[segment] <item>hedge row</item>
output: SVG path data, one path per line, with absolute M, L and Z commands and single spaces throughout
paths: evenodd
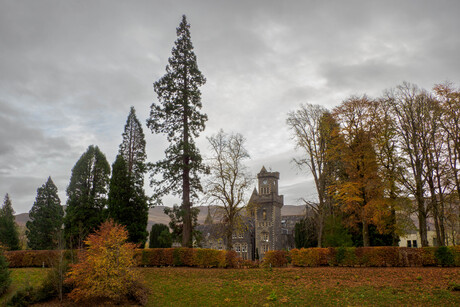
M 197 267 L 210 268 L 214 267 L 223 268 L 233 268 L 238 267 L 241 259 L 237 255 L 236 251 L 224 251 L 208 249 L 176 248 L 154 248 L 152 249 L 147 249 L 137 250 L 135 257 L 136 261 L 139 266 L 180 266 Z
M 453 247 L 431 247 L 415 248 L 393 247 L 355 247 L 294 249 L 287 253 L 282 253 L 279 251 L 273 251 L 266 253 L 264 261 L 265 265 L 276 266 L 283 266 L 287 264 L 289 260 L 292 265 L 303 267 L 326 266 L 351 266 L 382 267 L 391 266 L 395 267 L 410 266 L 460 266 L 460 245 Z
M 5 251 L 4 254 L 9 264 L 9 268 L 34 267 L 51 267 L 62 257 L 68 261 L 72 261 L 72 259 L 76 259 L 77 251 L 66 250 L 61 252 L 57 250 L 21 250 L 17 251 Z
M 240 267 L 240 259 L 234 251 L 223 251 L 207 249 L 175 248 L 156 248 L 154 249 L 140 249 L 136 251 L 135 259 L 138 266 L 179 266 L 200 267 L 209 268 L 213 267 L 226 268 Z M 23 250 L 19 251 L 8 251 L 4 253 L 11 268 L 30 267 L 49 267 L 56 263 L 61 256 L 61 251 L 53 250 Z M 76 258 L 77 251 L 73 251 L 65 250 L 62 255 L 67 261 L 71 261 Z
M 283 251 L 270 251 L 265 254 L 262 266 L 281 267 L 290 263 L 295 266 L 303 267 L 326 266 L 364 266 L 368 267 L 405 266 L 460 266 L 460 246 L 453 247 L 431 247 L 415 248 L 393 247 L 356 247 L 294 249 L 289 252 Z M 207 249 L 175 248 L 156 248 L 152 249 L 140 249 L 136 251 L 135 259 L 138 266 L 182 266 L 210 268 L 214 267 L 223 268 L 230 268 L 243 267 L 248 268 L 257 267 L 258 263 L 240 259 L 236 252 Z M 11 268 L 27 267 L 50 267 L 61 257 L 69 261 L 75 260 L 77 251 L 67 250 L 63 252 L 54 250 L 43 251 L 22 250 L 24 251 L 6 251 L 5 255 Z

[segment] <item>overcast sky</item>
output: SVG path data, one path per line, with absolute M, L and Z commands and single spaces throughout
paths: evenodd
M 351 95 L 367 94 L 377 98 L 384 90 L 408 81 L 430 90 L 434 84 L 450 80 L 458 86 L 460 82 L 460 1 L 266 1 L 8 1 L 0 0 L 0 197 L 9 192 L 16 213 L 29 212 L 36 196 L 36 190 L 51 176 L 58 188 L 62 204 L 66 202 L 65 190 L 69 182 L 72 167 L 90 144 L 98 145 L 111 165 L 115 159 L 130 106 L 134 106 L 146 136 L 148 161 L 161 160 L 167 144 L 164 136 L 152 134 L 145 125 L 151 104 L 158 101 L 151 85 L 164 74 L 182 14 L 187 14 L 199 67 L 207 80 L 202 89 L 203 112 L 208 114 L 209 120 L 198 144 L 203 154 L 208 154 L 206 137 L 216 133 L 221 127 L 225 132 L 241 132 L 247 139 L 247 148 L 252 158 L 248 163 L 254 175 L 263 167 L 281 172 L 280 192 L 285 195 L 285 204 L 300 204 L 299 197 L 314 198 L 314 188 L 308 173 L 298 171 L 290 161 L 301 153 L 296 151 L 286 124 L 287 113 L 308 102 L 332 108 Z M 176 201 L 168 197 L 166 204 L 171 205 Z

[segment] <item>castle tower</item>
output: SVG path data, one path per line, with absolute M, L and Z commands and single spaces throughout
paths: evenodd
M 262 259 L 265 253 L 270 250 L 276 250 L 281 249 L 280 235 L 281 233 L 281 207 L 283 206 L 284 202 L 283 196 L 278 194 L 278 188 L 279 172 L 268 172 L 263 166 L 258 175 L 258 193 L 255 188 L 250 200 L 250 204 L 253 208 L 255 227 L 255 245 L 259 253 L 260 258 Z

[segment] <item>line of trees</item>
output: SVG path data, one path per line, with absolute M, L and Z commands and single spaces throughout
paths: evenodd
M 458 244 L 459 211 L 460 117 L 460 91 L 454 89 L 451 84 L 436 85 L 431 93 L 408 83 L 404 83 L 391 90 L 386 91 L 382 98 L 373 99 L 365 95 L 350 97 L 330 111 L 321 106 L 308 104 L 302 106 L 297 110 L 289 113 L 287 123 L 291 129 L 298 148 L 304 152 L 303 158 L 295 160 L 299 167 L 309 170 L 313 176 L 318 196 L 318 202 L 305 201 L 314 212 L 319 247 L 327 240 L 323 236 L 329 233 L 334 221 L 341 223 L 352 232 L 359 233 L 364 246 L 374 245 L 372 239 L 384 234 L 388 244 L 397 245 L 399 235 L 403 234 L 411 222 L 407 217 L 416 214 L 422 247 L 428 245 L 427 231 L 429 218 L 433 218 L 436 234 L 436 245 Z

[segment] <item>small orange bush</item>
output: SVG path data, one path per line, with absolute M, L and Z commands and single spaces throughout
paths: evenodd
M 70 298 L 78 302 L 84 300 L 106 298 L 116 301 L 121 301 L 127 297 L 133 284 L 138 282 L 134 275 L 132 268 L 135 264 L 134 256 L 136 245 L 131 243 L 126 243 L 128 234 L 124 226 L 114 224 L 113 221 L 106 221 L 101 225 L 99 230 L 89 236 L 85 242 L 87 248 L 79 254 L 79 263 L 71 265 L 66 282 L 72 283 L 75 287 L 69 295 Z

